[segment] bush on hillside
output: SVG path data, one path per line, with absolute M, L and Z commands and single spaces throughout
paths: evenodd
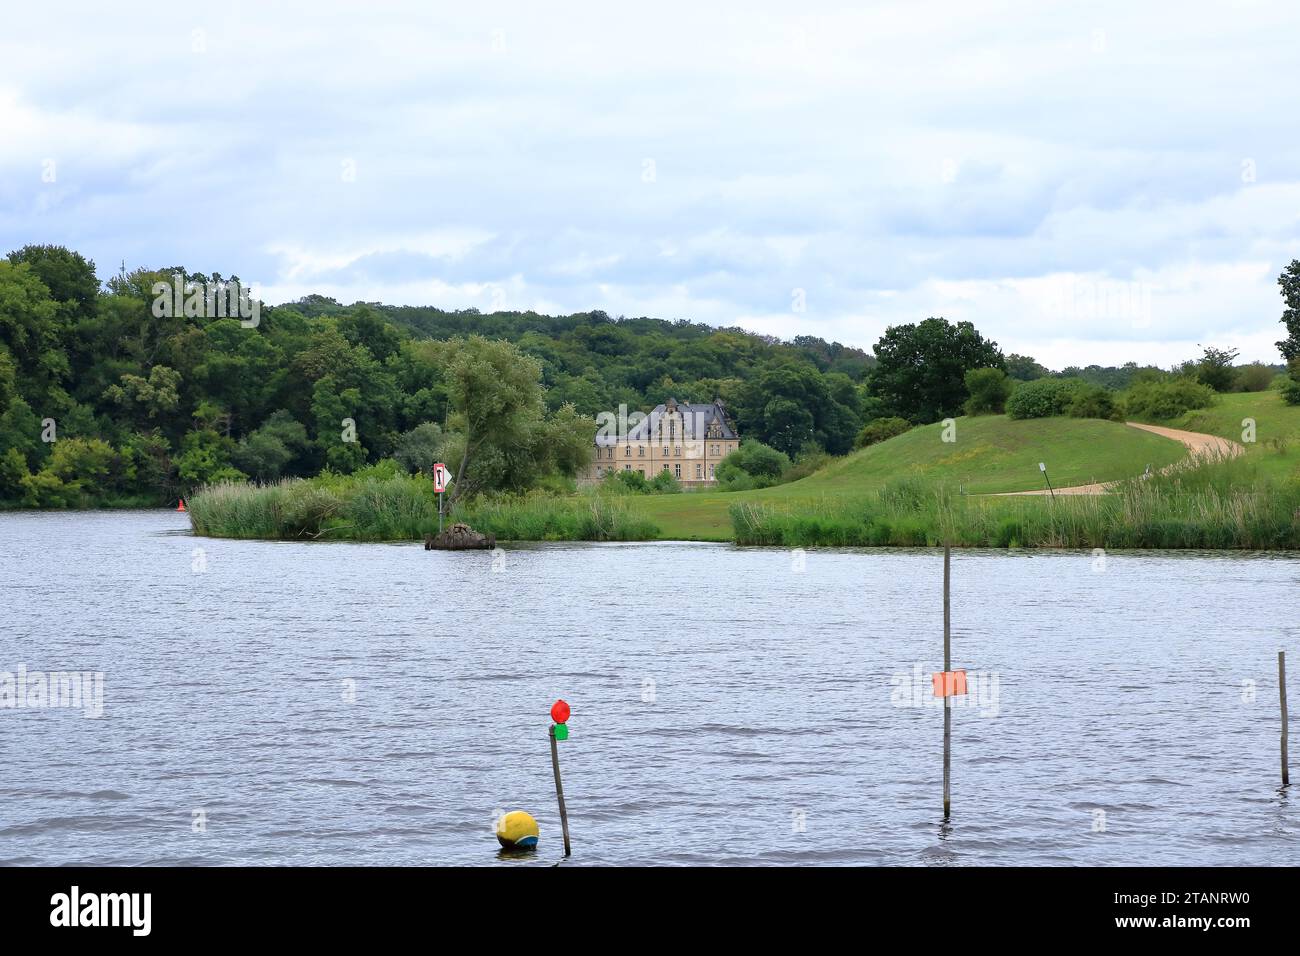
M 1064 415 L 1081 384 L 1077 379 L 1044 378 L 1017 385 L 1006 403 L 1007 414 L 1014 419 L 1028 419 Z
M 1228 392 L 1234 387 L 1238 376 L 1234 364 L 1239 352 L 1235 349 L 1224 350 L 1212 347 L 1205 347 L 1202 358 L 1185 362 L 1175 371 L 1219 392 Z
M 790 468 L 785 471 L 781 477 L 781 483 L 787 483 L 799 480 L 814 473 L 832 462 L 835 458 L 815 444 L 811 444 L 801 451 L 795 458 Z
M 1271 385 L 1277 373 L 1271 367 L 1260 362 L 1254 362 L 1237 368 L 1237 388 L 1243 392 L 1259 392 L 1267 390 Z
M 1012 391 L 1014 383 L 1003 370 L 996 368 L 982 368 L 968 370 L 963 378 L 970 396 L 965 403 L 964 409 L 967 415 L 1000 414 L 1004 412 L 1006 402 Z
M 1164 420 L 1174 418 L 1189 410 L 1209 407 L 1216 402 L 1215 393 L 1210 387 L 1188 378 L 1176 378 L 1159 382 L 1144 382 L 1133 385 L 1124 398 L 1128 417 L 1152 420 Z
M 911 429 L 912 425 L 906 419 L 894 417 L 877 419 L 864 426 L 858 434 L 855 440 L 855 448 L 863 448 L 884 441 L 902 434 Z
M 1071 417 L 1099 419 L 1115 421 L 1124 418 L 1114 392 L 1101 386 L 1091 385 L 1083 385 L 1075 393 L 1065 412 Z
M 1300 404 L 1300 380 L 1293 376 L 1287 376 L 1284 380 L 1280 390 L 1283 399 L 1286 404 L 1294 406 Z
M 716 470 L 720 477 L 724 471 L 738 470 L 753 476 L 779 478 L 792 463 L 788 455 L 770 446 L 755 440 L 743 440 L 736 450 L 726 455 L 718 465 Z
M 766 487 L 779 483 L 784 475 L 791 467 L 791 459 L 783 452 L 755 440 L 743 440 L 737 449 L 724 457 L 715 470 L 715 476 L 722 490 L 735 491 Z

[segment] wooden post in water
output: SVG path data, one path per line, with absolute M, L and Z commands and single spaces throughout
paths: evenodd
M 944 748 L 943 771 L 943 816 L 946 821 L 950 815 L 950 772 L 951 750 L 951 720 L 950 697 L 945 693 L 944 702 Z M 945 676 L 951 669 L 950 640 L 950 546 L 945 542 L 944 551 L 943 603 L 944 670 Z
M 564 855 L 567 859 L 571 854 L 569 831 L 567 817 L 567 812 L 563 792 L 558 757 L 558 751 L 554 724 L 549 731 L 551 756 L 553 765 L 554 779 L 562 827 L 564 846 Z
M 1287 700 L 1285 668 L 1285 651 L 1278 651 L 1279 687 L 1281 715 L 1281 777 L 1283 786 L 1289 786 L 1288 749 L 1288 723 Z

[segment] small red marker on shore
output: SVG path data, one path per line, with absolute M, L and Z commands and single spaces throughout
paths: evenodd
M 178 499 L 178 505 L 176 509 L 177 512 L 187 512 L 183 498 Z

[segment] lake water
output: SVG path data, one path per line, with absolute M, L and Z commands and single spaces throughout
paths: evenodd
M 499 554 L 425 552 L 420 545 L 231 542 L 190 537 L 185 515 L 164 512 L 0 514 L 0 672 L 102 671 L 102 716 L 93 718 L 91 679 L 80 707 L 0 707 L 0 862 L 14 864 L 421 864 L 552 865 L 562 853 L 547 734 L 552 699 L 571 702 L 570 740 L 559 744 L 576 864 L 1300 864 L 1296 798 L 1279 792 L 1276 651 L 1292 651 L 1292 700 L 1300 698 L 1296 555 L 954 552 L 952 663 L 969 671 L 972 692 L 953 715 L 952 821 L 941 822 L 942 709 L 931 706 L 928 673 L 942 668 L 941 553 L 914 551 L 782 551 L 699 544 L 505 546 Z M 499 856 L 492 829 L 496 813 L 528 809 L 541 822 L 540 850 L 521 859 Z

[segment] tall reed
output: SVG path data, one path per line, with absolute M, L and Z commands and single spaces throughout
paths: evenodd
M 733 504 L 731 512 L 735 541 L 740 544 L 792 546 L 933 546 L 947 541 L 958 546 L 978 547 L 1300 549 L 1300 482 L 1271 483 L 1262 479 L 1252 465 L 1240 460 L 1202 460 L 1159 476 L 1120 483 L 1104 495 L 1017 496 L 956 496 L 943 486 L 890 485 L 872 497 L 828 499 L 784 505 Z
M 190 521 L 196 533 L 213 537 L 318 540 L 417 540 L 438 530 L 438 504 L 427 480 L 409 476 L 361 477 L 331 475 L 312 479 L 289 479 L 263 485 L 228 482 L 203 487 L 189 502 Z M 647 540 L 659 536 L 656 524 L 635 515 L 624 501 L 599 494 L 557 498 L 537 493 L 526 496 L 482 499 L 447 509 L 446 522 L 463 521 L 502 540 Z

